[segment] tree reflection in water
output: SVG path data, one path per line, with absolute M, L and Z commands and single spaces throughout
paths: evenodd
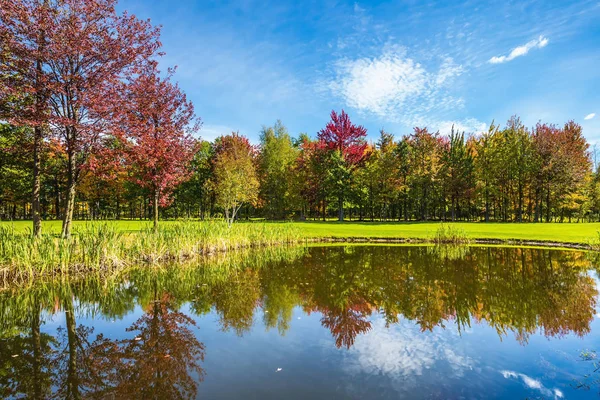
M 194 398 L 204 375 L 202 364 L 206 350 L 198 335 L 192 315 L 217 314 L 221 329 L 241 336 L 255 327 L 255 314 L 261 310 L 265 328 L 276 328 L 282 336 L 289 329 L 294 307 L 301 307 L 306 314 L 320 313 L 322 326 L 329 330 L 338 348 L 351 348 L 358 336 L 370 330 L 373 313 L 382 315 L 388 326 L 402 319 L 413 321 L 424 331 L 454 329 L 460 332 L 474 323 L 490 325 L 503 337 L 511 333 L 523 344 L 538 331 L 549 337 L 568 334 L 587 335 L 594 317 L 597 291 L 594 280 L 587 274 L 590 264 L 583 253 L 551 250 L 483 247 L 468 248 L 369 246 L 285 248 L 275 255 L 264 252 L 233 265 L 185 266 L 178 268 L 132 270 L 126 276 L 107 281 L 95 278 L 34 285 L 27 289 L 7 291 L 0 294 L 0 395 L 45 398 L 51 394 L 63 398 L 96 397 L 136 398 Z M 131 326 L 121 329 L 116 338 L 94 333 L 91 320 L 101 318 L 112 320 L 133 313 L 137 305 L 144 311 Z M 57 312 L 64 312 L 64 323 L 55 333 L 40 328 Z

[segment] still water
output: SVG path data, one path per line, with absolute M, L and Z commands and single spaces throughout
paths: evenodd
M 600 398 L 600 370 L 595 372 L 596 350 L 600 353 L 600 321 L 597 309 L 597 275 L 589 255 L 574 251 L 489 247 L 365 246 L 317 246 L 248 253 L 213 260 L 205 265 L 187 265 L 174 268 L 144 268 L 112 276 L 50 282 L 0 292 L 0 396 L 4 398 L 77 398 L 344 399 L 544 398 L 549 399 Z

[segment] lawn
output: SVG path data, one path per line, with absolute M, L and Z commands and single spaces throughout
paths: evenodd
M 600 223 L 525 223 L 521 224 L 513 223 L 472 223 L 458 222 L 452 224 L 458 228 L 463 229 L 470 238 L 477 239 L 513 239 L 537 241 L 551 241 L 567 243 L 586 243 L 592 238 L 597 237 L 597 233 L 600 229 Z M 440 222 L 404 222 L 396 223 L 344 222 L 293 222 L 289 224 L 297 227 L 304 236 L 313 238 L 327 237 L 397 238 L 429 238 L 434 235 L 439 226 Z M 151 225 L 146 221 L 110 221 L 124 231 L 132 232 Z M 5 226 L 13 224 L 17 231 L 26 231 L 32 226 L 30 221 L 16 221 L 14 222 L 0 222 L 0 226 Z M 43 226 L 44 232 L 60 233 L 61 221 L 44 221 Z M 75 228 L 85 226 L 87 222 L 77 221 L 73 223 Z M 171 221 L 162 221 L 166 226 Z M 274 224 L 283 222 L 268 222 Z

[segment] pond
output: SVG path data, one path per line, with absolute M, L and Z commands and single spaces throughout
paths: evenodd
M 600 373 L 595 371 L 595 350 L 600 351 L 600 321 L 597 309 L 598 278 L 588 254 L 576 251 L 504 247 L 348 246 L 281 248 L 217 258 L 206 263 L 164 268 L 145 267 L 107 277 L 95 276 L 41 283 L 0 292 L 0 398 L 202 398 L 221 399 L 254 398 L 290 399 L 505 398 L 598 398 Z

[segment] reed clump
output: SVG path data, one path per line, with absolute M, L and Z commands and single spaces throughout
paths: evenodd
M 441 223 L 438 228 L 431 241 L 436 244 L 453 244 L 451 245 L 469 244 L 471 240 L 463 229 L 457 227 L 450 224 Z
M 285 224 L 247 223 L 230 226 L 222 221 L 182 221 L 162 226 L 155 230 L 149 226 L 137 232 L 123 232 L 110 223 L 90 223 L 79 229 L 68 239 L 62 239 L 52 234 L 44 234 L 34 239 L 30 232 L 18 232 L 11 226 L 0 226 L 0 279 L 5 281 L 14 278 L 31 277 L 61 273 L 80 273 L 90 271 L 108 271 L 143 263 L 153 263 L 169 261 L 179 261 L 196 257 L 238 249 L 298 243 L 302 240 L 301 234 L 295 227 Z

